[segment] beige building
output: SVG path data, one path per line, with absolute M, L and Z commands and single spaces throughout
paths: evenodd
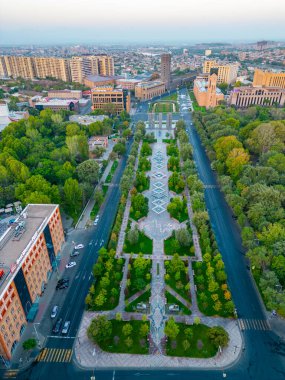
M 92 88 L 95 87 L 112 85 L 112 87 L 115 83 L 115 77 L 108 77 L 96 75 L 90 75 L 85 78 L 84 79 L 83 84 L 84 82 L 85 86 Z
M 135 86 L 139 84 L 142 81 L 135 79 L 117 79 L 116 82 L 117 85 L 122 87 L 124 89 L 131 90 L 135 90 Z
M 141 100 L 147 100 L 165 93 L 166 89 L 165 83 L 161 81 L 152 81 L 148 82 L 142 82 L 135 86 L 135 97 Z
M 217 106 L 220 102 L 224 100 L 224 96 L 220 89 L 217 86 L 217 77 L 216 73 L 211 75 L 205 75 L 197 77 L 194 82 L 194 86 L 193 91 L 196 99 L 199 106 L 203 106 L 207 108 L 212 108 Z
M 0 357 L 4 362 L 10 359 L 15 349 L 26 326 L 27 320 L 33 319 L 37 310 L 39 299 L 50 276 L 56 265 L 56 259 L 61 249 L 64 239 L 64 234 L 58 205 L 43 205 L 45 204 L 33 205 L 30 204 L 25 208 L 17 219 L 0 238 L 0 253 L 2 266 L 0 280 Z
M 99 73 L 99 64 L 98 57 L 96 56 L 83 56 L 79 57 L 72 57 L 70 61 L 70 65 L 72 81 L 74 82 L 83 83 L 85 78 L 89 75 L 98 75 Z
M 165 83 L 165 88 L 168 89 L 169 89 L 171 80 L 171 54 L 169 53 L 165 53 L 161 55 L 161 66 L 160 73 L 161 81 Z
M 49 98 L 64 99 L 78 99 L 78 100 L 82 98 L 82 91 L 78 90 L 71 90 L 65 89 L 67 90 L 52 90 L 48 91 L 48 96 Z
M 230 84 L 235 83 L 237 76 L 238 70 L 238 66 L 239 65 L 230 63 L 230 64 L 219 65 L 215 60 L 205 60 L 203 66 L 203 73 L 206 74 L 212 74 L 214 71 L 217 75 L 217 84 L 224 83 Z
M 285 100 L 285 89 L 274 87 L 238 87 L 234 88 L 230 95 L 229 102 L 230 105 L 233 105 L 239 108 L 243 108 L 248 107 L 252 105 L 271 106 L 275 104 L 280 106 L 284 106 Z
M 113 57 L 105 55 L 101 55 L 97 56 L 98 59 L 99 75 L 106 76 L 115 76 L 114 63 Z
M 65 58 L 45 57 L 0 56 L 0 77 L 21 77 L 26 79 L 45 78 L 50 77 L 62 80 L 68 82 L 75 81 L 73 82 L 83 83 L 85 77 L 89 75 L 95 75 L 110 76 L 114 75 L 114 61 L 112 57 L 105 55 L 100 56 L 89 56 L 73 57 L 70 59 Z
M 259 86 L 278 87 L 284 89 L 285 89 L 285 72 L 274 73 L 272 72 L 267 71 L 263 71 L 259 69 L 255 69 L 253 81 L 253 85 L 254 87 Z
M 103 86 L 101 87 L 96 87 L 91 90 L 92 110 L 101 109 L 105 110 L 106 106 L 109 104 L 114 104 L 116 113 L 119 114 L 124 110 L 130 113 L 130 96 L 126 90 L 119 89 L 115 89 L 110 86 Z
M 90 158 L 94 158 L 95 157 L 94 152 L 94 150 L 98 147 L 102 148 L 101 147 L 106 149 L 108 146 L 108 136 L 93 136 L 88 140 L 89 152 L 89 156 Z

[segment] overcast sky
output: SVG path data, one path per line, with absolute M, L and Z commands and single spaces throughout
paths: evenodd
M 58 43 L 139 42 L 182 42 L 229 41 L 252 41 L 263 39 L 285 40 L 285 0 L 99 0 L 0 0 L 0 44 L 41 44 Z

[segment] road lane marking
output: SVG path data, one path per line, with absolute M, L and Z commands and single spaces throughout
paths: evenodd
M 45 348 L 45 350 L 38 356 L 36 360 L 39 362 L 55 362 L 53 363 L 69 362 L 71 361 L 72 355 L 73 350 L 71 349 L 49 348 Z

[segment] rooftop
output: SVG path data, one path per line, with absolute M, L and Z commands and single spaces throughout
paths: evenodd
M 164 85 L 164 82 L 160 81 L 151 81 L 149 82 L 142 82 L 137 85 L 138 87 L 149 88 L 161 85 Z
M 108 116 L 106 115 L 93 115 L 95 116 L 87 115 L 71 115 L 69 118 L 70 121 L 76 122 L 80 124 L 87 125 L 88 125 L 97 121 L 102 121 L 106 118 L 108 118 Z
M 89 75 L 85 78 L 83 79 L 95 82 L 98 82 L 113 81 L 117 79 L 120 79 L 120 77 L 112 76 L 107 76 L 93 75 Z
M 71 103 L 78 103 L 78 100 L 76 99 L 58 99 L 42 98 L 40 101 L 36 102 L 36 105 L 64 105 L 69 105 Z
M 4 270 L 5 274 L 3 278 L 0 282 L 0 295 L 1 295 L 7 284 L 13 279 L 21 265 L 21 264 L 33 243 L 45 227 L 50 217 L 59 205 L 52 204 L 28 204 L 16 220 L 6 231 L 0 238 L 0 268 Z

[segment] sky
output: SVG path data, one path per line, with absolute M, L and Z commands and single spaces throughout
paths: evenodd
M 147 42 L 164 43 L 221 42 L 254 41 L 263 39 L 272 40 L 285 40 L 285 0 L 99 0 L 0 0 L 0 45 L 19 44 L 53 44 L 76 43 L 142 43 Z

